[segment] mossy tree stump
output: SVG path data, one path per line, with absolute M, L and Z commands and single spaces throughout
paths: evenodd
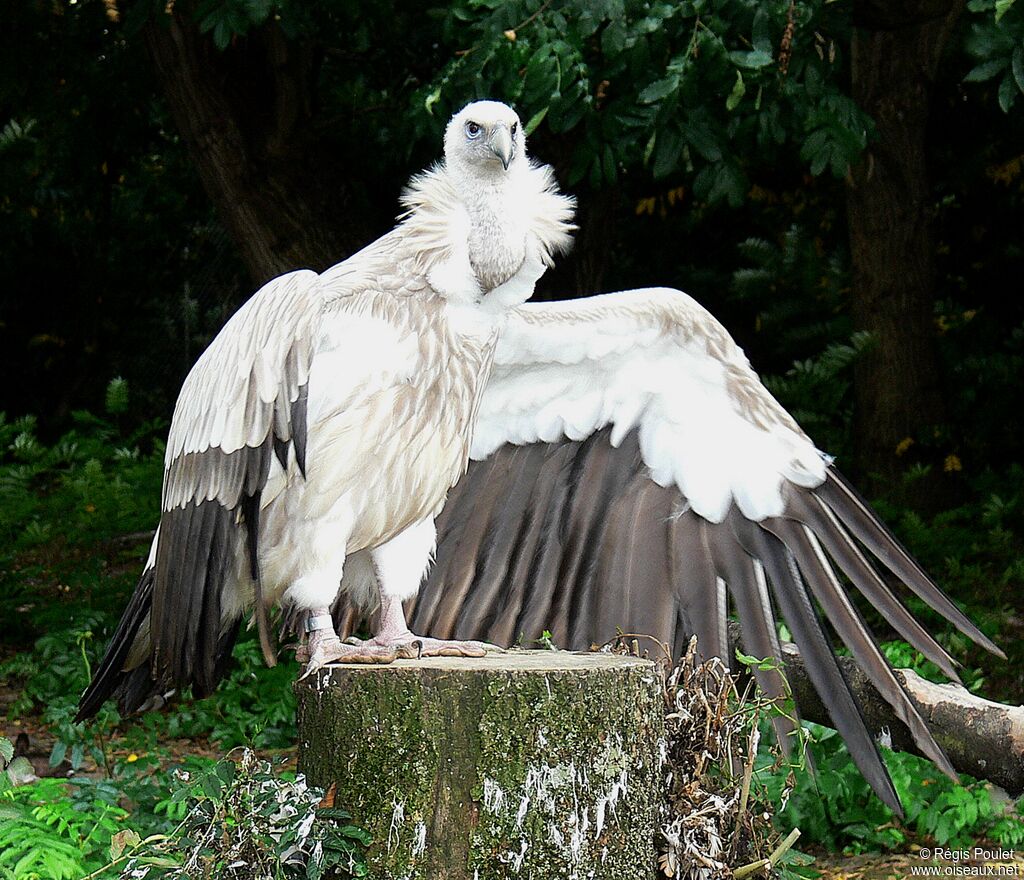
M 515 651 L 480 659 L 426 658 L 384 666 L 334 665 L 298 683 L 299 768 L 316 786 L 336 785 L 336 804 L 353 813 L 353 821 L 375 837 L 369 855 L 372 876 L 384 880 L 492 880 L 519 877 L 535 880 L 652 880 L 655 860 L 654 833 L 659 806 L 660 758 L 664 733 L 661 677 L 653 663 L 632 657 L 545 651 Z

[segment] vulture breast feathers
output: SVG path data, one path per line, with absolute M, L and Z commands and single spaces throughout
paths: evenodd
M 554 303 L 527 303 L 513 310 L 501 335 L 477 422 L 469 471 L 454 489 L 438 522 L 437 560 L 411 610 L 411 625 L 434 635 L 484 639 L 505 644 L 550 631 L 555 644 L 579 650 L 605 641 L 620 631 L 654 635 L 680 655 L 693 633 L 703 654 L 728 660 L 727 615 L 737 613 L 746 652 L 761 657 L 780 657 L 776 622 L 784 619 L 804 659 L 809 674 L 860 768 L 884 801 L 898 812 L 899 800 L 833 652 L 820 612 L 912 733 L 920 749 L 948 774 L 952 768 L 885 660 L 837 573 L 841 571 L 899 634 L 955 680 L 957 664 L 905 608 L 871 561 L 871 557 L 979 645 L 1001 653 L 929 578 L 757 378 L 745 357 L 722 326 L 692 298 L 675 289 L 643 289 Z M 770 696 L 784 697 L 785 685 L 777 670 L 755 670 L 759 684 Z M 787 724 L 776 725 L 786 747 Z

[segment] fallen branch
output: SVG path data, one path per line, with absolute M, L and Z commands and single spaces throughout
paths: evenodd
M 930 683 L 911 670 L 901 669 L 894 672 L 904 685 L 911 699 L 957 770 L 996 783 L 1014 797 L 1024 792 L 1024 707 L 1001 704 L 973 695 L 960 685 Z M 869 730 L 893 749 L 919 754 L 907 728 L 896 716 L 891 706 L 883 699 L 851 657 L 840 657 L 839 662 L 861 708 Z M 796 646 L 785 642 L 782 647 L 787 676 L 802 717 L 807 720 L 831 726 L 831 717 L 808 677 Z

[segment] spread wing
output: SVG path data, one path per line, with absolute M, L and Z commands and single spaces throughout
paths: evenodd
M 563 303 L 526 304 L 513 312 L 496 354 L 494 373 L 483 398 L 469 473 L 453 490 L 438 524 L 437 562 L 415 603 L 412 629 L 440 637 L 481 638 L 505 644 L 550 630 L 556 644 L 581 650 L 615 636 L 617 630 L 654 635 L 680 651 L 692 633 L 705 653 L 730 660 L 725 626 L 732 602 L 748 654 L 779 658 L 775 623 L 784 619 L 805 659 L 809 674 L 863 773 L 886 803 L 898 812 L 898 798 L 833 652 L 823 616 L 912 732 L 920 748 L 948 774 L 953 770 L 884 659 L 837 572 L 843 573 L 905 639 L 955 680 L 957 664 L 904 607 L 870 562 L 872 556 L 922 599 L 980 645 L 1000 652 L 936 586 L 766 390 L 726 331 L 697 302 L 677 291 L 660 289 L 623 292 Z M 755 674 L 766 693 L 782 697 L 785 685 L 777 671 L 760 669 Z M 786 724 L 777 727 L 786 744 Z
M 167 442 L 160 522 L 147 565 L 96 674 L 80 705 L 79 717 L 91 717 L 109 696 L 116 696 L 124 709 L 134 709 L 152 694 L 171 686 L 192 683 L 199 694 L 211 692 L 221 677 L 232 648 L 243 608 L 255 599 L 265 650 L 270 653 L 260 598 L 257 549 L 260 503 L 275 457 L 282 470 L 295 469 L 304 474 L 307 438 L 307 391 L 312 359 L 312 326 L 321 310 L 322 278 L 311 271 L 297 271 L 272 280 L 239 309 L 192 368 L 179 395 Z M 239 595 L 239 584 L 253 584 Z

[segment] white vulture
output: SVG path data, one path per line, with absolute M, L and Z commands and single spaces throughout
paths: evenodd
M 88 718 L 111 696 L 127 713 L 175 686 L 209 694 L 223 675 L 241 619 L 252 612 L 271 663 L 266 613 L 275 602 L 300 634 L 307 671 L 331 661 L 383 662 L 417 653 L 475 654 L 550 630 L 556 644 L 581 649 L 625 631 L 652 634 L 680 650 L 694 633 L 704 654 L 729 658 L 726 624 L 732 599 L 748 654 L 778 658 L 777 608 L 803 654 L 807 669 L 861 770 L 885 802 L 899 812 L 899 800 L 836 659 L 817 606 L 927 754 L 948 774 L 952 768 L 877 647 L 837 572 L 842 572 L 898 633 L 955 680 L 957 663 L 909 613 L 870 561 L 872 555 L 921 599 L 983 647 L 1002 654 L 936 586 L 765 388 L 722 325 L 685 293 L 665 288 L 627 291 L 560 303 L 525 303 L 550 259 L 569 245 L 573 202 L 555 191 L 551 170 L 528 161 L 519 119 L 503 104 L 478 101 L 454 116 L 446 129 L 444 163 L 412 180 L 397 229 L 325 273 L 296 272 L 267 283 L 227 324 L 185 379 L 167 445 L 161 521 L 143 575 L 79 709 Z M 370 612 L 377 621 L 372 639 L 342 641 L 358 615 Z M 759 668 L 754 674 L 769 696 L 786 693 L 779 671 Z

